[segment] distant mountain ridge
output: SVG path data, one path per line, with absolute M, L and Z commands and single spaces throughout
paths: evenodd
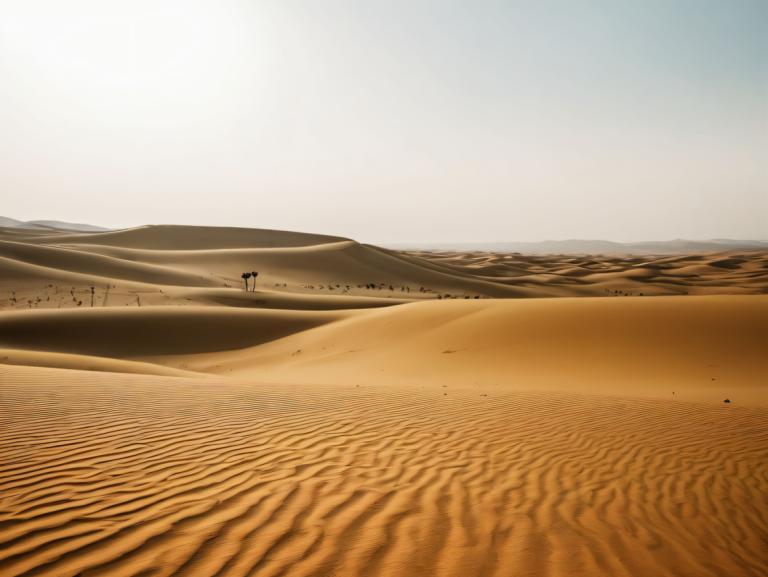
M 552 240 L 537 242 L 439 243 L 400 243 L 384 245 L 390 248 L 402 250 L 427 250 L 509 252 L 532 254 L 678 254 L 708 252 L 716 252 L 728 250 L 768 250 L 768 241 L 752 240 L 719 239 L 697 240 L 678 239 L 667 241 L 647 241 L 624 243 L 603 240 L 569 239 L 556 241 Z
M 82 223 L 72 223 L 63 221 L 51 220 L 41 220 L 23 221 L 7 217 L 0 216 L 0 227 L 11 228 L 17 228 L 37 230 L 48 230 L 52 229 L 69 231 L 92 232 L 101 232 L 110 230 L 110 229 L 98 226 Z

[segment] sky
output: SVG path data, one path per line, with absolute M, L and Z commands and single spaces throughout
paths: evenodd
M 116 227 L 167 223 L 257 227 L 337 234 L 368 242 L 471 242 L 593 238 L 623 241 L 686 238 L 768 239 L 768 3 L 764 0 L 404 0 L 131 0 L 0 0 L 0 215 L 21 219 L 57 219 Z

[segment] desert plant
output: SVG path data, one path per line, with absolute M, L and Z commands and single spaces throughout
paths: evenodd
M 251 272 L 245 272 L 241 274 L 241 278 L 244 280 L 245 286 L 245 290 L 248 291 L 248 280 L 251 276 Z
M 252 270 L 251 275 L 253 278 L 253 286 L 252 291 L 256 291 L 255 290 L 256 277 L 257 277 L 259 273 L 257 271 L 253 271 Z

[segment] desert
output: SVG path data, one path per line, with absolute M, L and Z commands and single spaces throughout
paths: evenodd
M 0 244 L 0 405 L 3 427 L 0 437 L 0 569 L 7 576 L 152 575 L 758 575 L 766 574 L 768 419 L 768 255 L 760 250 L 678 255 L 528 255 L 509 253 L 394 251 L 338 237 L 249 229 L 150 226 L 111 232 L 3 229 Z M 245 288 L 243 272 L 258 272 Z

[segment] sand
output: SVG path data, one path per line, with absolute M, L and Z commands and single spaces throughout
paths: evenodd
M 411 300 L 601 296 L 713 295 L 768 294 L 768 253 L 758 250 L 670 256 L 531 255 L 480 253 L 397 252 L 333 236 L 259 230 L 173 226 L 151 226 L 123 231 L 98 233 L 71 233 L 0 228 L 0 309 L 89 307 L 91 286 L 95 287 L 95 306 L 127 306 L 167 304 L 208 304 L 246 307 L 305 308 L 312 299 L 314 309 L 339 308 L 340 304 L 322 297 L 359 297 L 353 308 L 397 304 Z M 241 272 L 259 270 L 256 293 L 244 293 Z
M 622 296 L 740 294 L 768 294 L 768 253 L 764 250 L 731 250 L 727 251 L 692 254 L 676 254 L 609 255 L 591 254 L 585 255 L 563 254 L 528 255 L 513 253 L 492 253 L 416 251 L 405 253 L 459 273 L 470 274 L 485 280 L 535 290 L 538 296 Z
M 768 299 L 764 253 L 611 258 L 457 253 L 403 254 L 324 235 L 186 227 L 144 227 L 107 234 L 0 230 L 0 574 L 5 575 L 381 576 L 707 576 L 768 574 L 768 387 Z M 256 290 L 245 292 L 239 273 L 259 269 Z

